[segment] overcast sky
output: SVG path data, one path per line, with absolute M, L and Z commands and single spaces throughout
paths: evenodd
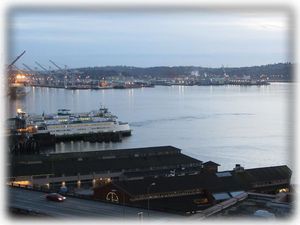
M 36 60 L 46 67 L 50 67 L 49 58 L 61 66 L 75 67 L 117 65 L 138 66 L 142 67 L 157 66 L 168 66 L 189 65 L 214 67 L 227 66 L 248 66 L 290 61 L 288 45 L 290 25 L 288 15 L 283 13 L 261 12 L 253 13 L 220 11 L 178 12 L 136 12 L 132 11 L 114 12 L 60 12 L 28 12 L 16 11 L 10 15 L 9 29 L 11 48 L 9 60 L 11 60 L 26 49 L 26 53 L 16 65 L 22 68 L 24 63 L 34 68 Z

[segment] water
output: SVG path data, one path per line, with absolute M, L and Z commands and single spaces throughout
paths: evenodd
M 273 83 L 268 86 L 206 86 L 173 86 L 169 87 L 161 86 L 150 88 L 119 90 L 115 89 L 107 90 L 70 90 L 32 87 L 30 93 L 22 98 L 8 101 L 7 106 L 9 116 L 14 115 L 18 107 L 29 113 L 54 113 L 60 108 L 67 108 L 75 112 L 84 112 L 96 109 L 102 104 L 108 107 L 110 111 L 118 116 L 119 120 L 129 122 L 133 131 L 131 137 L 126 138 L 120 143 L 92 143 L 80 141 L 56 144 L 55 151 L 60 152 L 101 150 L 106 149 L 116 149 L 165 145 L 172 145 L 181 149 L 184 153 L 203 161 L 211 160 L 221 164 L 221 169 L 232 169 L 237 162 L 248 168 L 286 164 L 292 167 L 291 159 L 292 148 L 291 150 L 292 136 L 291 127 L 293 122 L 289 116 L 293 102 L 292 90 L 294 84 L 288 83 Z

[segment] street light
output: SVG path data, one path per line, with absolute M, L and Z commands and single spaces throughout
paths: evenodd
M 123 216 L 125 219 L 125 195 L 124 190 L 122 195 L 123 205 Z
M 155 186 L 157 184 L 154 182 L 150 184 L 147 188 L 148 199 L 147 204 L 148 208 L 147 206 L 148 210 L 148 218 L 149 216 L 150 202 L 150 198 L 149 194 L 151 186 Z

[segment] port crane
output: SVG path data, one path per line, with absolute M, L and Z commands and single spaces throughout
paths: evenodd
M 21 54 L 14 59 L 12 63 L 8 65 L 8 69 L 11 70 L 14 64 L 24 55 L 26 51 L 24 50 Z
M 24 55 L 26 51 L 24 50 L 21 54 L 16 57 L 7 67 L 8 71 L 7 76 L 8 74 L 8 82 L 11 83 L 15 82 L 16 77 L 14 75 L 12 71 L 14 64 Z
M 38 79 L 38 72 L 33 70 L 34 69 L 32 69 L 27 65 L 24 63 L 21 64 L 27 69 L 27 70 L 31 72 L 32 77 L 39 82 Z
M 67 67 L 65 64 L 65 69 L 64 69 L 59 66 L 54 62 L 51 60 L 48 61 L 51 63 L 57 68 L 61 71 L 64 71 L 65 72 L 64 77 L 64 84 L 65 88 L 67 88 L 68 78 Z M 75 82 L 74 80 L 74 76 L 72 76 L 72 84 L 73 86 Z
M 26 70 L 22 69 L 21 69 L 15 65 L 13 65 L 12 68 L 16 70 L 21 74 L 22 74 L 31 75 L 29 74 L 28 74 Z
M 36 61 L 35 62 L 36 66 L 37 65 L 42 69 L 47 72 L 50 72 L 48 70 L 39 63 Z
M 39 63 L 36 61 L 35 60 L 35 64 L 39 66 L 41 69 L 50 74 L 50 76 L 52 79 L 57 81 L 57 80 L 56 76 L 53 75 L 50 69 L 49 70 L 47 69 Z M 48 76 L 47 80 L 49 78 Z
M 23 75 L 28 73 L 24 73 L 24 71 L 19 68 L 15 65 L 13 65 L 12 64 L 11 69 L 13 69 L 17 70 L 19 74 L 22 74 Z
M 227 79 L 229 78 L 229 75 L 227 75 L 223 64 L 222 66 L 223 74 L 226 80 Z
M 54 65 L 54 66 L 60 70 L 64 70 L 54 62 L 51 60 L 48 61 Z
M 36 71 L 33 70 L 27 65 L 23 63 L 22 64 L 23 66 L 31 72 L 34 73 Z
M 16 65 L 12 65 L 12 67 L 10 68 L 17 70 L 18 72 L 18 74 L 16 76 L 17 79 L 27 79 L 22 82 L 26 83 L 30 83 L 30 80 L 28 80 L 28 77 L 31 77 L 35 75 L 28 73 L 29 72 L 23 69 L 18 68 Z

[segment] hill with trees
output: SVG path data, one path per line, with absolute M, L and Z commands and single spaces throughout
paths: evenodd
M 194 66 L 178 66 L 170 67 L 166 66 L 148 67 L 147 68 L 126 66 L 115 66 L 93 67 L 80 68 L 76 69 L 94 78 L 123 75 L 138 78 L 171 78 L 185 76 L 189 76 L 197 74 L 199 76 L 209 75 L 212 76 L 223 76 L 224 72 L 230 76 L 250 76 L 253 78 L 257 78 L 263 75 L 268 76 L 271 80 L 286 81 L 291 81 L 294 79 L 292 78 L 293 64 L 291 63 L 277 63 L 275 64 L 271 64 L 258 66 L 242 67 L 224 67 L 214 68 Z

